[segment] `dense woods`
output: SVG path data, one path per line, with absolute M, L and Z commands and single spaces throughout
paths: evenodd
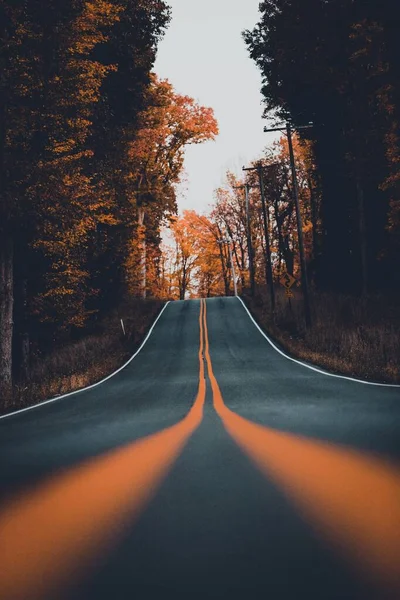
M 313 127 L 299 133 L 311 141 L 315 167 L 314 183 L 321 196 L 321 233 L 315 273 L 317 285 L 326 290 L 360 292 L 399 288 L 399 182 L 400 54 L 397 38 L 400 21 L 399 7 L 389 1 L 305 0 L 301 2 L 266 0 L 260 4 L 261 18 L 254 30 L 245 32 L 244 37 L 251 55 L 260 69 L 263 77 L 263 93 L 266 113 L 290 121 L 295 127 L 313 122 Z
M 1 334 L 0 355 L 1 396 L 7 401 L 11 397 L 12 383 L 26 378 L 33 357 L 40 356 L 56 345 L 77 339 L 117 306 L 127 294 L 144 296 L 156 294 L 160 273 L 160 227 L 176 210 L 175 187 L 183 167 L 183 150 L 186 145 L 211 139 L 217 134 L 217 125 L 211 109 L 200 107 L 189 97 L 178 95 L 167 81 L 160 81 L 152 71 L 158 45 L 170 20 L 170 10 L 164 2 L 157 0 L 71 0 L 64 2 L 33 0 L 0 1 L 1 44 L 0 53 L 0 327 Z

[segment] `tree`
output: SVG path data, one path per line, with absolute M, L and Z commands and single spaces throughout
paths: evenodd
M 0 56 L 0 310 L 0 394 L 7 399 L 11 392 L 13 354 L 19 357 L 18 345 L 28 348 L 27 335 L 37 329 L 36 339 L 55 339 L 61 331 L 65 337 L 84 326 L 92 315 L 110 304 L 98 299 L 106 297 L 115 303 L 119 289 L 112 297 L 109 282 L 120 280 L 124 258 L 120 239 L 126 228 L 127 202 L 123 195 L 127 149 L 125 131 L 135 125 L 138 115 L 144 108 L 157 46 L 170 17 L 169 9 L 163 1 L 72 0 L 66 3 L 23 0 L 3 0 L 0 4 L 1 39 Z
M 91 165 L 93 182 L 103 196 L 108 195 L 118 222 L 117 226 L 101 225 L 100 236 L 103 245 L 100 253 L 94 257 L 94 267 L 102 265 L 99 272 L 92 280 L 93 286 L 100 285 L 104 292 L 97 297 L 95 305 L 98 310 L 108 311 L 128 288 L 137 292 L 140 286 L 132 267 L 135 262 L 135 254 L 142 233 L 138 227 L 138 217 L 135 205 L 132 184 L 133 179 L 130 163 L 133 141 L 137 132 L 143 125 L 143 115 L 152 102 L 151 88 L 154 77 L 152 73 L 158 45 L 171 19 L 171 11 L 164 1 L 156 0 L 119 0 L 122 10 L 119 20 L 112 29 L 107 44 L 96 47 L 96 58 L 105 65 L 115 64 L 117 68 L 107 77 L 102 88 L 102 97 L 96 108 L 92 138 L 95 159 Z M 141 227 L 157 230 L 158 226 L 153 227 L 149 216 Z M 130 263 L 129 276 L 126 283 L 126 267 Z M 107 269 L 103 270 L 106 259 Z
M 295 127 L 313 121 L 313 128 L 306 135 L 314 141 L 312 147 L 321 193 L 321 236 L 317 274 L 319 285 L 333 290 L 365 291 L 389 282 L 394 285 L 393 255 L 389 249 L 388 223 L 394 222 L 391 216 L 396 205 L 396 187 L 398 164 L 395 158 L 398 146 L 396 129 L 399 115 L 399 51 L 394 39 L 392 22 L 399 18 L 399 10 L 386 0 L 380 3 L 357 0 L 353 2 L 313 0 L 294 2 L 264 0 L 260 6 L 261 18 L 254 30 L 243 33 L 251 55 L 263 74 L 263 94 L 267 112 L 272 111 L 280 118 L 291 120 Z
M 38 225 L 33 246 L 48 259 L 48 268 L 44 276 L 44 290 L 36 299 L 36 308 L 45 320 L 61 322 L 64 327 L 82 327 L 88 317 L 87 296 L 92 293 L 88 284 L 87 253 L 90 236 L 99 223 L 116 223 L 106 199 L 98 197 L 90 176 L 85 171 L 86 163 L 94 154 L 87 144 L 91 129 L 94 107 L 100 99 L 100 89 L 104 80 L 116 67 L 112 65 L 105 66 L 90 57 L 94 48 L 108 39 L 105 33 L 119 18 L 120 9 L 103 0 L 96 2 L 85 2 L 80 13 L 64 27 L 63 35 L 54 37 L 53 61 L 51 74 L 43 74 L 47 89 L 42 108 L 43 127 L 47 129 L 48 135 L 43 144 L 38 164 L 37 176 L 28 189 L 36 205 Z
M 200 215 L 192 210 L 186 210 L 181 217 L 173 219 L 171 225 L 171 231 L 173 235 L 173 245 L 165 246 L 163 252 L 165 264 L 169 270 L 164 278 L 169 284 L 169 294 L 182 300 L 189 295 L 197 297 L 208 297 L 222 295 L 224 291 L 224 279 L 226 266 L 225 262 L 220 263 L 220 252 L 223 252 L 222 245 L 218 243 L 221 237 L 221 232 L 212 218 L 205 215 Z
M 225 185 L 215 191 L 215 203 L 210 215 L 210 219 L 215 232 L 216 240 L 221 239 L 228 235 L 232 241 L 233 258 L 236 270 L 240 275 L 240 283 L 243 291 L 249 284 L 250 263 L 245 198 L 243 190 L 244 185 L 249 186 L 249 208 L 251 245 L 254 263 L 255 278 L 258 285 L 266 285 L 266 265 L 267 267 L 265 228 L 258 176 L 257 165 L 261 163 L 263 167 L 263 178 L 273 274 L 273 278 L 277 278 L 283 269 L 291 274 L 297 274 L 300 268 L 299 261 L 298 235 L 295 210 L 293 199 L 288 143 L 286 137 L 282 138 L 266 151 L 264 156 L 252 164 L 253 169 L 247 171 L 245 180 L 239 179 L 228 171 Z M 312 264 L 318 256 L 320 227 L 319 209 L 320 199 L 312 157 L 311 144 L 293 136 L 294 151 L 297 168 L 298 183 L 307 261 Z M 225 245 L 220 244 L 220 253 L 222 273 L 225 284 L 225 294 L 229 294 L 229 279 L 230 275 L 229 258 Z
M 234 176 L 234 174 L 228 171 L 226 175 L 227 188 L 220 188 L 215 191 L 216 202 L 210 218 L 218 225 L 221 232 L 220 238 L 224 237 L 222 231 L 232 240 L 232 251 L 237 271 L 239 275 L 242 288 L 248 285 L 248 262 L 249 260 L 247 242 L 247 224 L 245 204 L 242 187 L 244 183 Z
M 86 151 L 85 146 L 90 124 L 90 107 L 98 98 L 100 86 L 108 70 L 90 59 L 92 48 L 106 39 L 104 31 L 118 18 L 119 9 L 108 2 L 97 0 L 92 2 L 74 2 L 64 6 L 57 3 L 1 2 L 2 30 L 0 101 L 0 175 L 2 187 L 1 210 L 4 243 L 1 252 L 2 287 L 0 294 L 5 299 L 2 307 L 0 358 L 1 392 L 6 396 L 10 395 L 14 309 L 13 292 L 26 289 L 29 276 L 26 266 L 30 245 L 37 234 L 36 225 L 47 209 L 51 212 L 54 198 L 58 197 L 61 186 L 68 197 L 76 184 L 85 188 L 85 179 L 80 183 L 82 164 Z M 20 281 L 14 282 L 14 272 Z M 24 301 L 15 305 L 25 307 Z M 47 191 L 51 185 L 51 196 Z
M 201 248 L 198 242 L 197 232 L 195 224 L 198 215 L 193 211 L 184 211 L 183 216 L 172 221 L 171 228 L 174 238 L 175 247 L 174 266 L 174 273 L 175 285 L 178 291 L 178 296 L 180 300 L 184 300 L 188 292 L 192 291 L 194 284 L 194 278 L 197 268 Z
M 139 120 L 139 129 L 133 133 L 131 141 L 128 146 L 128 161 L 125 181 L 129 199 L 136 217 L 137 229 L 134 235 L 136 240 L 134 247 L 138 249 L 140 256 L 140 293 L 145 297 L 147 292 L 146 279 L 147 265 L 146 256 L 148 216 L 151 210 L 151 223 L 159 228 L 166 218 L 176 212 L 175 186 L 179 182 L 183 170 L 185 149 L 188 145 L 197 144 L 214 139 L 218 132 L 218 126 L 211 109 L 200 106 L 190 97 L 176 94 L 171 84 L 165 80 L 160 82 L 154 74 L 148 92 L 148 106 L 141 114 Z M 137 259 L 136 270 L 131 271 L 131 278 L 137 279 Z M 128 266 L 134 264 L 128 256 Z

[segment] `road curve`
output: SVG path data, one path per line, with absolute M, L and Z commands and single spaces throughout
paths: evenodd
M 330 377 L 290 361 L 277 352 L 260 333 L 237 298 L 218 298 L 205 301 L 170 302 L 142 350 L 130 364 L 102 385 L 0 420 L 0 599 L 14 600 L 131 598 L 149 600 L 165 597 L 180 599 L 218 598 L 341 599 L 380 600 L 400 597 L 400 483 L 399 456 L 400 390 Z

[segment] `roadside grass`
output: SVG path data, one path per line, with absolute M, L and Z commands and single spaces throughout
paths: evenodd
M 296 288 L 290 306 L 283 289 L 277 286 L 275 316 L 271 314 L 269 297 L 266 290 L 258 290 L 254 299 L 244 294 L 243 299 L 261 327 L 289 353 L 295 357 L 320 366 L 336 373 L 384 383 L 400 383 L 400 298 L 372 294 L 362 298 L 345 295 L 312 292 L 312 327 L 307 330 L 305 326 L 301 291 Z
M 5 413 L 27 407 L 42 401 L 74 391 L 95 383 L 99 381 L 119 368 L 128 360 L 139 346 L 164 305 L 163 301 L 150 299 L 145 301 L 139 300 L 131 301 L 116 313 L 111 315 L 100 324 L 98 332 L 84 337 L 78 341 L 56 348 L 45 356 L 33 359 L 30 367 L 29 376 L 25 381 L 18 382 L 14 387 L 12 400 L 5 405 L 0 407 L 0 413 Z M 127 335 L 123 335 L 120 319 L 122 315 Z

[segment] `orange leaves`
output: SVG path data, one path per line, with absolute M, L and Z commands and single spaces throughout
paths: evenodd
M 75 34 L 71 41 L 69 49 L 71 54 L 82 55 L 87 55 L 97 44 L 106 42 L 108 37 L 104 31 L 105 28 L 109 28 L 117 21 L 122 10 L 122 7 L 103 0 L 93 0 L 90 2 L 85 2 L 83 9 L 73 25 L 72 30 Z
M 142 201 L 149 217 L 143 236 L 149 239 L 149 260 L 157 261 L 150 251 L 150 245 L 157 250 L 159 225 L 164 216 L 175 209 L 174 183 L 177 179 L 179 163 L 174 158 L 175 145 L 169 117 L 175 97 L 170 85 L 163 98 L 153 99 L 154 89 L 146 89 L 158 42 L 169 20 L 169 8 L 160 0 L 84 0 L 69 2 L 37 2 L 5 0 L 1 5 L 4 44 L 1 55 L 2 86 L 8 92 L 0 117 L 5 132 L 2 150 L 4 191 L 0 208 L 0 222 L 13 222 L 12 231 L 16 232 L 21 274 L 29 283 L 25 286 L 32 295 L 26 305 L 39 321 L 53 322 L 55 329 L 82 326 L 93 311 L 105 309 L 120 299 L 124 286 L 122 272 L 127 253 L 126 244 L 138 204 Z M 143 112 L 138 134 L 137 117 L 144 105 L 150 109 Z M 127 161 L 127 149 L 136 143 L 136 147 Z M 186 129 L 181 121 L 175 131 Z M 142 198 L 137 196 L 138 182 Z M 145 176 L 139 181 L 145 166 Z
M 218 132 L 218 126 L 211 109 L 199 106 L 192 98 L 176 94 L 171 84 L 166 80 L 158 80 L 156 75 L 152 74 L 151 83 L 147 91 L 147 107 L 139 116 L 139 129 L 135 131 L 127 129 L 124 133 L 127 145 L 127 154 L 126 169 L 123 174 L 128 199 L 138 216 L 145 210 L 147 222 L 153 234 L 153 251 L 154 249 L 154 235 L 165 220 L 176 212 L 175 186 L 180 180 L 183 169 L 185 146 L 214 139 Z M 176 252 L 174 272 L 175 286 L 182 298 L 188 292 L 195 267 L 193 224 L 188 216 L 181 221 L 176 219 L 172 227 L 176 243 Z M 152 281 L 151 288 L 161 290 L 171 289 L 171 285 L 162 283 L 154 284 L 157 278 L 153 275 L 155 261 L 149 261 L 149 252 L 151 245 L 147 243 L 145 256 L 135 230 L 133 236 L 136 242 L 135 248 L 129 248 L 127 264 L 128 280 L 133 281 L 140 271 L 142 281 Z
M 207 216 L 198 214 L 192 210 L 185 210 L 182 217 L 174 219 L 171 225 L 175 246 L 164 250 L 164 257 L 169 256 L 169 275 L 171 295 L 183 299 L 189 295 L 199 296 L 206 296 L 217 295 L 223 291 L 220 265 L 219 250 L 215 226 Z
M 187 145 L 214 139 L 218 132 L 218 126 L 211 108 L 200 107 L 192 98 L 176 94 L 171 84 L 166 80 L 159 80 L 153 73 L 152 82 L 148 91 L 148 106 L 140 116 L 140 127 L 129 144 L 128 153 L 132 171 L 141 175 L 139 183 L 148 194 L 154 188 L 162 189 L 163 182 L 173 184 L 178 182 L 183 168 L 184 150 Z
M 42 149 L 36 166 L 38 175 L 28 190 L 33 197 L 38 197 L 38 226 L 33 246 L 45 256 L 51 265 L 44 275 L 43 288 L 36 301 L 41 307 L 41 318 L 47 320 L 52 319 L 63 322 L 64 326 L 83 326 L 88 315 L 87 299 L 96 292 L 89 289 L 88 281 L 91 275 L 86 267 L 98 226 L 113 225 L 117 223 L 113 196 L 100 186 L 95 189 L 90 167 L 95 152 L 88 145 L 88 138 L 92 131 L 94 108 L 99 100 L 101 87 L 105 79 L 116 66 L 103 64 L 93 58 L 92 52 L 96 45 L 105 43 L 112 26 L 119 18 L 121 7 L 103 0 L 93 0 L 75 6 L 66 19 L 61 8 L 54 17 L 60 21 L 54 39 L 50 36 L 54 63 L 42 89 L 43 96 L 41 100 L 43 107 L 37 115 L 37 127 L 44 132 Z M 46 59 L 38 54 L 37 67 L 46 77 Z

